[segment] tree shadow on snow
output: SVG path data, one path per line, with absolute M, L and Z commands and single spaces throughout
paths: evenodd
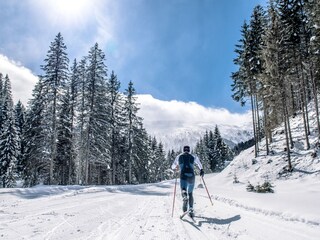
M 237 221 L 241 219 L 241 217 L 240 215 L 236 215 L 236 216 L 230 218 L 224 219 L 212 218 L 201 216 L 196 216 L 197 219 L 201 219 L 198 222 L 198 226 L 201 227 L 203 223 L 204 224 L 211 224 L 226 225 L 231 223 L 235 221 Z
M 309 171 L 303 170 L 295 168 L 294 167 L 293 172 L 298 172 L 306 174 L 310 174 L 319 173 L 320 171 L 320 170 L 312 171 L 313 172 Z

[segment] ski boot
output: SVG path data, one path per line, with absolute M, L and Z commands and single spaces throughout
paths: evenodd
M 188 198 L 186 190 L 182 190 L 183 205 L 183 212 L 186 212 L 187 211 L 188 199 Z
M 194 216 L 194 211 L 192 207 L 190 208 L 189 209 L 189 215 L 193 220 Z

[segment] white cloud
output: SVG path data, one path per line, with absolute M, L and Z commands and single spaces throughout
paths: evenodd
M 251 128 L 251 112 L 242 113 L 232 113 L 226 109 L 220 108 L 211 108 L 205 107 L 195 102 L 184 102 L 175 100 L 167 101 L 156 99 L 148 94 L 137 95 L 140 109 L 139 111 L 139 115 L 144 118 L 144 125 L 150 134 L 160 134 L 169 133 L 178 129 L 191 129 L 196 126 L 219 125 Z M 9 59 L 5 56 L 0 54 L 0 72 L 4 75 L 8 74 L 12 84 L 12 91 L 15 104 L 20 99 L 25 106 L 31 97 L 34 86 L 38 79 L 30 70 L 24 67 L 19 63 Z
M 164 101 L 153 98 L 151 95 L 138 95 L 138 101 L 140 104 L 140 108 L 139 115 L 144 118 L 144 123 L 147 130 L 152 134 L 157 134 L 165 132 L 163 131 L 169 132 L 177 128 L 184 128 L 189 129 L 193 126 L 206 125 L 226 125 L 242 127 L 250 127 L 251 121 L 251 113 L 247 112 L 242 114 L 238 113 L 232 113 L 226 109 L 220 108 L 208 108 L 193 102 L 185 102 L 173 100 L 169 101 Z
M 28 101 L 31 97 L 34 86 L 38 79 L 30 70 L 24 67 L 19 63 L 9 59 L 5 56 L 0 54 L 0 71 L 4 76 L 7 75 L 9 76 L 11 82 L 12 88 L 13 99 L 15 103 L 19 100 L 25 105 L 26 105 Z

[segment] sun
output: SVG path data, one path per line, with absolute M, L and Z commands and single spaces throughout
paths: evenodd
M 80 15 L 85 11 L 88 6 L 90 2 L 89 0 L 56 0 L 52 1 L 52 6 L 55 11 L 60 14 L 68 16 L 73 17 Z
M 93 9 L 94 4 L 95 0 L 48 0 L 44 1 L 37 1 L 42 4 L 41 9 L 45 11 L 46 17 L 53 23 L 58 23 L 68 25 L 72 25 L 76 23 L 78 24 L 84 21 L 85 18 L 89 16 Z

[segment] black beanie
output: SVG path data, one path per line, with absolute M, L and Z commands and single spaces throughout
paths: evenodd
M 190 147 L 188 146 L 184 146 L 183 149 L 184 152 L 190 152 Z

